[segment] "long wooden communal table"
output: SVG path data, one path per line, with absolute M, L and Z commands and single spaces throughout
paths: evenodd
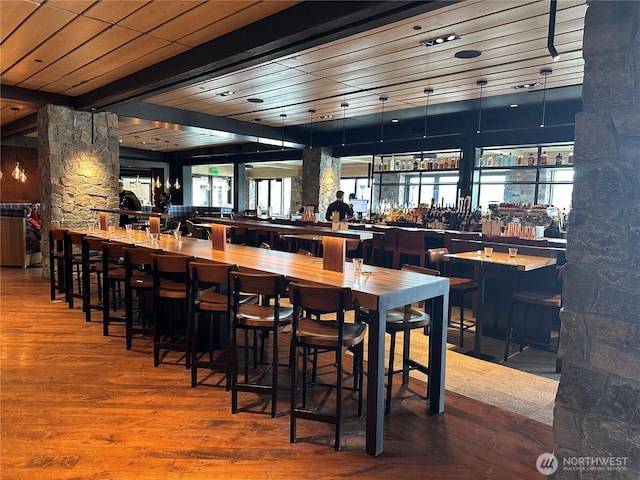
M 387 310 L 423 300 L 435 299 L 432 314 L 432 327 L 428 351 L 430 373 L 427 392 L 429 412 L 435 414 L 444 412 L 444 391 L 446 356 L 446 336 L 448 320 L 449 280 L 445 277 L 429 276 L 412 272 L 365 266 L 362 274 L 356 274 L 351 263 L 347 262 L 343 273 L 323 269 L 321 260 L 291 253 L 232 244 L 227 244 L 225 251 L 213 250 L 209 241 L 189 238 L 178 241 L 171 235 L 161 235 L 158 243 L 152 244 L 144 232 L 134 231 L 129 239 L 123 229 L 117 229 L 111 237 L 108 232 L 91 233 L 100 237 L 148 247 L 161 248 L 165 251 L 193 256 L 197 258 L 238 265 L 239 267 L 284 275 L 295 281 L 351 288 L 355 299 L 361 306 L 370 310 L 370 320 L 368 330 L 368 374 L 366 404 L 366 452 L 374 457 L 383 451 L 385 348 L 385 327 Z M 87 229 L 79 232 L 88 233 Z
M 557 261 L 556 255 L 547 257 L 519 253 L 514 257 L 509 257 L 508 253 L 494 250 L 491 256 L 486 256 L 483 251 L 479 250 L 444 255 L 447 260 L 468 263 L 480 266 L 479 297 L 479 302 L 476 320 L 473 355 L 479 358 L 487 357 L 481 351 L 481 341 L 483 326 L 489 315 L 497 315 L 497 308 L 489 304 L 486 295 L 487 269 L 494 269 L 508 270 L 512 277 L 512 291 L 505 291 L 502 297 L 498 301 L 511 302 L 511 296 L 516 287 L 516 272 L 528 272 L 550 266 L 555 265 Z M 519 247 L 523 251 L 526 247 Z M 497 301 L 494 297 L 493 302 Z

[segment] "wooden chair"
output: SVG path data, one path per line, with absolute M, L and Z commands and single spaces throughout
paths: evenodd
M 221 364 L 220 359 L 224 357 L 227 348 L 229 332 L 228 321 L 229 306 L 228 285 L 230 273 L 238 270 L 237 266 L 226 264 L 218 264 L 210 262 L 191 262 L 190 267 L 190 313 L 192 344 L 191 349 L 191 387 L 197 387 L 197 374 L 198 368 L 206 368 L 212 370 L 219 369 Z M 207 328 L 207 335 L 206 350 L 202 352 L 199 343 L 201 332 L 201 325 L 204 321 Z M 222 364 L 226 379 L 226 390 L 230 389 L 230 381 L 231 373 L 228 356 Z M 214 358 L 214 350 L 220 351 L 218 357 Z M 203 358 L 208 354 L 208 359 Z
M 187 229 L 193 238 L 201 239 L 205 239 L 205 240 L 209 239 L 209 232 L 207 228 L 197 226 L 190 220 L 186 220 Z
M 93 310 L 103 310 L 102 301 L 103 296 L 102 287 L 103 265 L 102 255 L 104 239 L 87 235 L 82 239 L 82 255 L 83 303 L 85 314 L 85 318 L 87 322 L 91 322 L 91 314 Z M 96 279 L 97 288 L 93 289 L 93 284 L 91 279 L 95 277 Z M 97 292 L 98 303 L 94 303 L 94 296 Z
M 478 291 L 478 283 L 471 279 L 461 277 L 449 276 L 450 286 L 450 300 L 449 309 L 450 311 L 452 302 L 457 301 L 460 307 L 460 313 L 458 325 L 460 330 L 460 335 L 459 346 L 463 348 L 464 340 L 464 331 L 475 325 L 475 322 L 466 324 L 464 320 L 464 305 L 465 295 Z M 444 256 L 449 253 L 447 248 L 428 249 L 427 252 L 430 263 L 434 264 L 441 273 L 444 261 Z
M 504 362 L 508 362 L 511 342 L 520 344 L 518 352 L 522 352 L 525 345 L 552 351 L 557 353 L 559 345 L 560 321 L 559 313 L 562 306 L 562 282 L 565 265 L 557 266 L 557 281 L 552 291 L 531 291 L 521 290 L 512 294 L 508 320 L 507 332 L 505 344 Z M 514 325 L 514 311 L 521 305 L 523 312 L 522 323 L 517 331 Z M 536 316 L 532 326 L 529 322 L 530 310 L 537 310 L 541 314 L 546 310 L 547 314 Z M 554 323 L 558 333 L 557 339 L 552 342 L 551 333 L 554 328 Z M 561 365 L 559 360 L 556 360 L 556 373 L 560 372 Z
M 65 267 L 66 279 L 65 283 L 67 290 L 67 297 L 69 308 L 74 308 L 74 299 L 84 299 L 82 291 L 82 241 L 85 234 L 69 231 L 65 231 L 65 244 L 64 248 L 65 256 Z M 74 272 L 76 277 L 74 283 Z M 77 291 L 74 285 L 77 284 Z M 84 303 L 82 307 L 84 312 Z
M 400 268 L 400 262 L 403 256 L 407 257 L 407 262 L 421 267 L 425 267 L 426 252 L 425 239 L 425 232 L 421 230 L 407 230 L 400 228 L 397 231 L 397 253 L 394 257 L 394 268 Z M 416 263 L 411 262 L 412 259 L 416 259 Z
M 281 296 L 286 294 L 287 282 L 285 276 L 274 274 L 258 274 L 238 272 L 230 272 L 230 313 L 232 322 L 231 333 L 231 369 L 232 413 L 238 413 L 238 392 L 247 392 L 271 395 L 271 416 L 275 417 L 277 413 L 279 342 L 281 328 L 291 323 L 292 309 L 288 307 L 282 307 L 280 303 Z M 253 332 L 253 360 L 254 370 L 257 366 L 257 331 L 272 336 L 273 355 L 271 361 L 266 363 L 266 370 L 257 381 L 249 382 L 249 332 Z M 239 383 L 238 338 L 239 331 L 244 332 L 244 381 Z M 242 302 L 242 296 L 248 294 L 259 295 L 262 299 L 261 304 L 250 304 Z M 271 381 L 270 385 L 261 384 L 260 380 L 271 368 Z
M 51 301 L 56 300 L 56 292 L 65 294 L 65 301 L 69 302 L 65 282 L 67 278 L 65 271 L 66 258 L 64 249 L 66 229 L 51 229 L 49 232 L 49 258 L 50 280 L 50 291 Z
M 121 287 L 125 280 L 125 270 L 123 262 L 124 253 L 123 250 L 127 245 L 123 243 L 107 241 L 103 243 L 103 252 L 102 256 L 103 266 L 102 270 L 103 286 L 102 302 L 103 312 L 103 335 L 108 337 L 110 324 L 114 322 L 126 324 L 126 316 L 118 315 L 112 315 L 110 311 L 112 307 L 114 313 L 118 310 L 118 306 L 121 302 Z
M 157 367 L 160 363 L 160 351 L 167 351 L 184 352 L 186 369 L 190 368 L 191 359 L 190 352 L 190 324 L 188 317 L 189 284 L 188 279 L 190 262 L 194 260 L 193 257 L 183 255 L 167 254 L 152 254 L 153 290 L 153 304 L 154 366 Z
M 156 249 L 140 247 L 127 247 L 123 249 L 124 255 L 125 281 L 125 327 L 126 349 L 130 351 L 134 335 L 154 335 L 153 318 L 148 318 L 151 309 L 147 309 L 147 301 L 152 304 L 153 284 L 152 264 L 153 262 L 152 255 L 161 253 L 161 249 Z M 134 315 L 137 311 L 137 320 L 134 324 Z M 134 313 L 134 301 L 137 307 Z
M 358 417 L 362 412 L 362 382 L 363 342 L 366 330 L 365 323 L 345 323 L 345 311 L 354 309 L 351 288 L 345 288 L 291 284 L 289 293 L 294 309 L 292 336 L 293 364 L 291 380 L 290 437 L 291 444 L 297 442 L 296 429 L 297 419 L 310 420 L 335 425 L 335 450 L 340 451 L 340 440 L 342 409 L 343 377 L 343 357 L 345 349 L 350 348 L 354 350 L 354 387 L 358 393 Z M 315 350 L 319 349 L 333 353 L 336 366 L 336 382 L 332 385 L 313 383 L 318 386 L 336 388 L 336 403 L 334 413 L 323 413 L 322 408 L 326 395 L 318 408 L 307 407 L 307 373 L 308 353 L 311 349 Z M 298 348 L 302 348 L 303 365 L 301 386 L 302 394 L 302 403 L 298 401 Z M 304 312 L 314 312 L 314 317 L 319 313 L 336 315 L 336 320 L 325 321 L 305 315 Z

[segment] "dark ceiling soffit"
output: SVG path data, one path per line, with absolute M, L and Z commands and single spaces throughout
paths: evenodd
M 50 104 L 68 106 L 72 105 L 72 98 L 65 95 L 40 91 L 2 84 L 1 87 L 1 98 L 32 103 L 40 105 Z
M 182 165 L 203 165 L 227 163 L 251 163 L 273 161 L 298 160 L 302 160 L 303 156 L 302 150 L 298 149 L 290 149 L 288 150 L 277 150 L 238 154 L 216 155 L 195 159 L 181 157 L 179 160 Z
M 256 124 L 227 118 L 185 110 L 146 103 L 134 103 L 109 110 L 118 115 L 119 121 L 126 123 L 134 123 L 147 125 L 156 128 L 167 128 L 185 131 L 198 131 L 198 129 L 217 130 L 231 135 L 232 139 L 250 142 L 255 141 L 258 132 Z M 261 124 L 259 133 L 262 139 L 270 139 L 274 142 L 280 142 L 282 138 L 281 129 Z M 303 148 L 305 145 L 289 138 L 285 128 L 284 137 L 285 142 L 292 142 L 294 148 Z
M 3 140 L 9 138 L 27 134 L 37 130 L 37 116 L 36 112 L 16 120 L 3 126 L 2 127 L 1 137 Z
M 460 0 L 426 2 L 364 1 L 302 2 L 292 7 L 161 62 L 75 98 L 74 105 L 79 109 L 97 108 L 102 109 L 132 101 L 140 101 L 149 96 L 156 95 L 168 90 L 186 86 L 221 75 L 259 64 L 281 56 L 297 52 L 376 27 L 408 18 L 455 3 Z

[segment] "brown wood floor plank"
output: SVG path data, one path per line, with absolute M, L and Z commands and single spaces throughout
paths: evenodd
M 423 395 L 425 384 L 412 378 L 409 388 L 395 393 L 392 416 L 385 418 L 384 453 L 376 459 L 364 453 L 364 418 L 356 418 L 354 396 L 346 396 L 343 452 L 333 451 L 333 429 L 327 425 L 298 421 L 298 444 L 289 444 L 288 389 L 281 392 L 280 416 L 273 420 L 268 414 L 230 413 L 230 395 L 222 388 L 204 384 L 190 389 L 190 378 L 178 353 L 168 357 L 157 369 L 153 367 L 151 341 L 136 338 L 131 351 L 125 351 L 122 327 L 114 324 L 112 336 L 104 337 L 98 320 L 87 324 L 80 309 L 69 310 L 63 301 L 49 302 L 48 282 L 40 278 L 40 269 L 0 269 L 1 479 L 271 479 L 367 478 L 446 479 L 518 479 L 539 478 L 534 464 L 538 455 L 553 448 L 552 427 L 448 391 L 444 415 L 427 415 Z M 268 411 L 269 404 L 248 394 L 240 395 L 240 405 Z M 211 374 L 208 384 L 222 380 L 220 374 Z

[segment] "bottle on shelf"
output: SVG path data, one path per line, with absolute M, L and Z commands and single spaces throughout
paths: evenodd
M 571 150 L 568 155 L 568 164 L 573 164 L 573 159 L 574 153 L 573 155 L 573 150 Z
M 562 165 L 563 161 L 563 157 L 562 157 L 561 153 L 558 153 L 555 158 L 555 164 L 558 165 Z
M 498 157 L 498 162 L 497 160 L 498 166 L 499 167 L 503 167 L 504 165 L 504 157 L 502 153 L 503 152 L 501 152 Z
M 545 166 L 548 165 L 548 155 L 545 153 L 547 152 L 543 152 L 541 156 L 540 155 L 539 165 Z
M 407 164 L 406 160 L 403 160 L 401 164 L 401 168 L 399 168 L 403 171 L 407 170 Z
M 449 161 L 448 159 L 444 159 L 443 164 L 443 168 L 445 169 L 449 169 Z
M 478 163 L 477 163 L 479 168 L 481 168 L 485 166 L 484 163 L 484 158 L 481 154 L 478 159 Z
M 422 158 L 420 164 L 420 169 L 422 170 L 426 170 L 427 168 L 427 162 L 425 158 Z
M 486 161 L 486 166 L 489 167 L 493 167 L 494 165 L 494 160 L 492 154 L 490 154 Z
M 533 154 L 534 153 L 530 153 L 528 157 L 528 158 L 527 162 L 528 166 L 534 166 L 535 164 L 535 158 Z
M 414 159 L 413 165 L 413 169 L 414 171 L 419 169 L 419 163 L 417 159 Z
M 438 169 L 443 169 L 445 168 L 444 164 L 444 160 L 441 158 L 438 162 Z
M 383 158 L 382 163 L 383 168 L 381 169 L 384 171 L 389 171 L 389 166 L 388 162 L 386 158 Z
M 399 159 L 396 159 L 395 162 L 395 171 L 400 171 L 401 169 L 401 163 Z
M 512 167 L 515 166 L 515 159 L 512 153 L 509 153 L 508 160 L 508 166 Z
M 455 157 L 451 157 L 450 161 L 449 166 L 451 169 L 456 169 L 458 163 L 456 158 Z

